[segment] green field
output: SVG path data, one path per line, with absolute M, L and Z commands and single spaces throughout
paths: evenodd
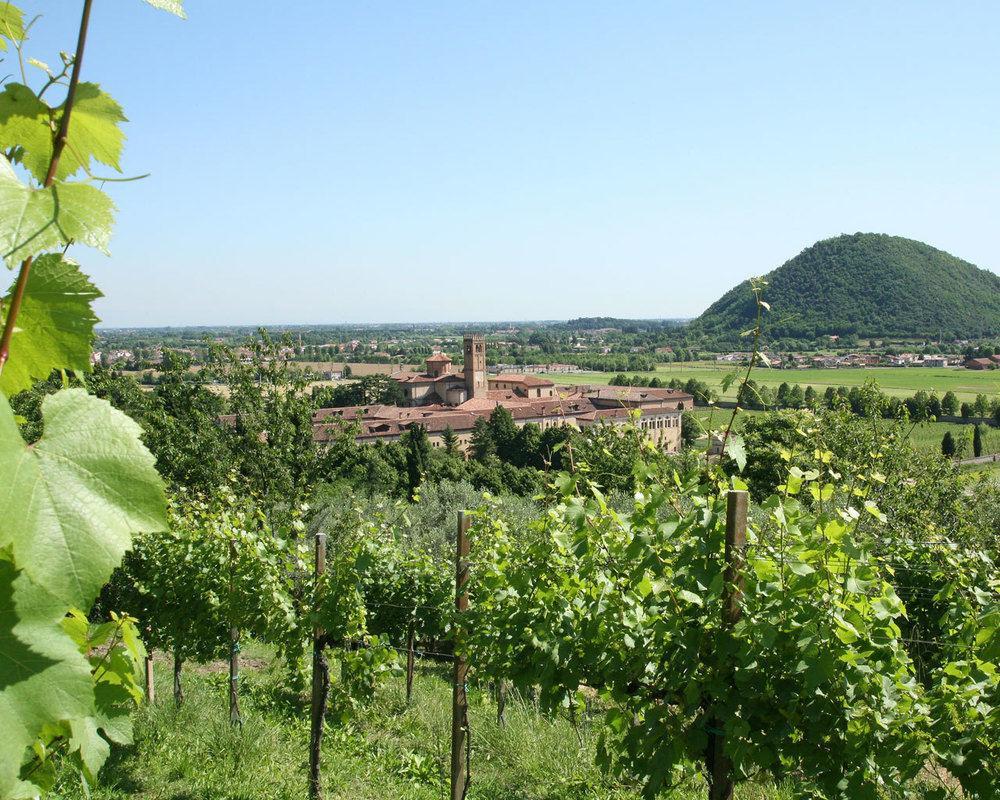
M 917 451 L 940 453 L 942 439 L 946 431 L 951 432 L 960 449 L 959 456 L 963 458 L 971 458 L 973 454 L 972 446 L 973 426 L 958 423 L 938 422 L 926 422 L 913 425 L 910 429 L 910 439 Z M 728 423 L 732 410 L 723 408 L 699 408 L 694 412 L 705 427 L 717 430 L 724 427 Z M 983 455 L 1000 454 L 1000 429 L 987 426 L 982 426 L 983 442 Z M 741 411 L 739 415 L 764 413 L 759 411 Z
M 751 376 L 759 383 L 776 387 L 783 382 L 805 386 L 812 385 L 820 394 L 828 387 L 861 385 L 866 381 L 872 380 L 886 393 L 903 397 L 909 396 L 922 389 L 942 395 L 949 390 L 955 392 L 960 401 L 973 401 L 978 393 L 992 397 L 1000 395 L 1000 371 L 974 371 L 961 368 L 898 368 L 894 367 L 876 368 L 775 370 L 757 366 Z M 685 362 L 669 365 L 661 365 L 653 372 L 642 373 L 643 378 L 656 376 L 663 380 L 696 378 L 718 389 L 725 375 L 737 371 L 743 376 L 745 369 L 732 365 L 721 365 L 715 362 Z M 617 373 L 601 372 L 585 372 L 564 374 L 548 374 L 544 376 L 560 384 L 607 384 Z M 723 397 L 727 399 L 735 399 L 736 384 Z

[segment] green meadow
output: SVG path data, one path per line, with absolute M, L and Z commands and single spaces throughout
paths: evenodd
M 958 457 L 965 459 L 973 457 L 972 441 L 974 425 L 944 422 L 922 422 L 909 427 L 909 437 L 917 451 L 940 453 L 942 440 L 945 432 L 951 432 L 958 447 Z M 700 407 L 694 412 L 706 429 L 718 430 L 726 426 L 732 413 L 732 409 Z M 987 426 L 982 426 L 983 455 L 990 455 L 1000 453 L 1000 429 Z M 759 414 L 764 412 L 748 410 L 741 410 L 738 416 Z M 991 465 L 978 465 L 984 469 L 992 469 Z
M 992 397 L 1000 395 L 1000 370 L 973 371 L 958 367 L 943 368 L 897 367 L 777 370 L 759 366 L 753 370 L 752 377 L 759 383 L 776 387 L 783 382 L 804 386 L 811 385 L 821 394 L 828 387 L 863 385 L 867 381 L 874 381 L 885 393 L 903 397 L 910 396 L 920 389 L 941 395 L 952 390 L 960 401 L 973 401 L 978 393 Z M 736 365 L 702 361 L 660 365 L 655 371 L 642 373 L 643 377 L 658 377 L 661 381 L 676 378 L 683 380 L 694 378 L 707 383 L 718 390 L 725 376 L 735 371 L 742 377 L 746 370 Z M 607 384 L 617 373 L 605 372 L 584 372 L 578 373 L 544 375 L 557 383 L 566 384 Z M 722 396 L 726 399 L 735 399 L 736 383 Z

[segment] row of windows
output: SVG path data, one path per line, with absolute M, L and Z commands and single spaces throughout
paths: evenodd
M 675 428 L 680 427 L 680 416 L 662 418 L 664 417 L 639 419 L 639 427 L 645 429 L 656 429 Z

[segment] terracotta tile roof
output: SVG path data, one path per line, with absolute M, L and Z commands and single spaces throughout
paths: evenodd
M 450 357 L 443 353 L 436 353 L 425 359 L 426 363 L 445 362 L 451 362 L 452 360 Z
M 664 388 L 628 387 L 616 387 L 608 386 L 586 392 L 587 396 L 597 399 L 619 399 L 634 402 L 645 402 L 669 400 L 693 400 L 692 396 L 680 390 Z
M 534 387 L 546 387 L 555 385 L 553 381 L 533 375 L 513 374 L 505 374 L 489 378 L 489 383 L 500 382 L 504 382 L 517 383 L 525 386 Z
M 498 406 L 504 404 L 499 399 L 481 398 L 472 398 L 456 406 L 457 409 L 468 412 L 481 411 L 488 411 L 490 412 Z
M 464 382 L 465 379 L 463 373 L 451 372 L 437 376 L 433 376 L 426 373 L 415 373 L 397 376 L 393 376 L 396 381 L 403 383 L 432 383 L 442 381 L 449 381 Z

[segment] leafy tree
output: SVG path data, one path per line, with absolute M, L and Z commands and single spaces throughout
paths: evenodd
M 545 467 L 557 470 L 567 469 L 569 465 L 569 460 L 565 458 L 566 449 L 574 434 L 574 430 L 571 426 L 564 424 L 547 428 L 542 431 L 539 453 Z
M 936 419 L 940 417 L 942 413 L 942 403 L 936 394 L 931 394 L 928 399 L 927 407 L 928 413 L 930 418 Z
M 702 426 L 692 412 L 686 411 L 682 413 L 681 422 L 681 446 L 686 449 L 694 446 L 702 430 Z
M 941 407 L 944 414 L 952 416 L 958 416 L 960 409 L 957 397 L 953 391 L 949 390 L 944 395 L 941 402 Z
M 289 342 L 276 341 L 263 329 L 244 343 L 250 358 L 245 358 L 231 348 L 216 347 L 212 354 L 213 370 L 226 384 L 229 396 L 229 410 L 232 420 L 225 427 L 232 467 L 248 489 L 260 497 L 263 503 L 273 509 L 297 504 L 317 474 L 320 460 L 312 430 L 312 405 L 304 392 L 306 383 L 301 373 L 280 356 L 280 349 Z
M 348 383 L 331 386 L 314 387 L 311 391 L 314 408 L 330 408 L 374 404 L 401 405 L 405 402 L 405 395 L 399 382 L 384 374 L 371 374 Z
M 983 453 L 982 430 L 981 425 L 977 423 L 974 427 L 973 434 L 973 451 L 974 457 L 981 457 Z
M 805 387 L 803 398 L 805 407 L 812 408 L 816 407 L 818 399 L 818 395 L 815 389 L 811 384 Z
M 511 463 L 518 464 L 520 460 L 517 445 L 518 429 L 509 410 L 503 406 L 497 405 L 491 413 L 489 419 L 489 429 L 492 440 L 495 445 L 497 455 L 503 460 Z
M 947 457 L 954 457 L 956 450 L 956 445 L 951 431 L 946 431 L 942 439 L 941 448 L 942 454 Z
M 488 420 L 483 417 L 478 417 L 474 424 L 470 440 L 471 450 L 474 458 L 479 461 L 484 461 L 490 457 L 496 455 L 497 450 L 497 446 L 493 437 L 491 427 Z
M 517 430 L 513 446 L 513 456 L 512 463 L 519 467 L 529 467 L 541 469 L 545 466 L 542 456 L 542 430 L 536 423 L 528 422 Z

